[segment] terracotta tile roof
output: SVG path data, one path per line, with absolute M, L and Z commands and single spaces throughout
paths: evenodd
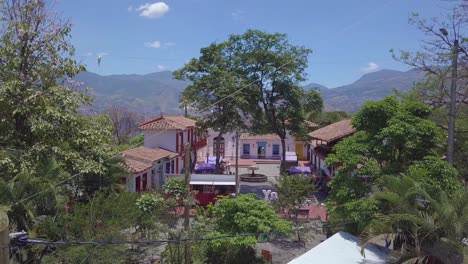
M 153 149 L 144 147 L 140 147 L 132 149 L 122 152 L 122 156 L 125 161 L 125 166 L 130 172 L 134 173 L 138 173 L 143 171 L 152 167 L 154 163 L 162 159 L 167 158 L 172 158 L 178 155 L 177 153 L 169 151 L 164 149 L 158 148 Z
M 357 130 L 353 127 L 350 119 L 346 119 L 329 125 L 309 133 L 309 136 L 313 138 L 313 139 L 317 139 L 329 142 L 354 134 Z
M 275 134 L 270 134 L 254 135 L 247 133 L 243 133 L 240 135 L 240 139 L 251 140 L 280 140 L 279 136 L 278 136 Z
M 182 116 L 162 116 L 146 122 L 140 125 L 139 128 L 145 130 L 176 130 L 180 129 L 183 130 L 192 127 L 196 127 L 196 121 Z

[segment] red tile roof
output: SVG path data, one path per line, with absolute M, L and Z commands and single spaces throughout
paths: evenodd
M 337 140 L 353 134 L 356 132 L 356 129 L 353 127 L 350 119 L 346 119 L 329 125 L 309 133 L 309 136 L 313 138 L 311 139 L 316 139 L 325 141 L 329 142 Z
M 182 130 L 193 127 L 196 127 L 196 121 L 182 116 L 162 116 L 155 119 L 146 122 L 140 125 L 139 128 L 145 130 L 176 130 L 180 129 Z
M 124 167 L 126 167 L 130 172 L 134 173 L 138 173 L 146 170 L 152 167 L 154 163 L 162 159 L 167 158 L 172 158 L 177 156 L 179 154 L 164 149 L 158 148 L 153 149 L 144 147 L 138 147 L 138 148 L 127 150 L 121 153 L 125 161 Z
M 240 139 L 251 140 L 280 140 L 279 136 L 275 134 L 270 134 L 254 135 L 247 133 L 243 133 L 240 135 Z

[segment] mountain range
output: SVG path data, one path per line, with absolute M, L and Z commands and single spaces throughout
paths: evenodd
M 103 111 L 112 105 L 119 105 L 140 113 L 152 115 L 164 113 L 169 114 L 178 114 L 182 112 L 179 107 L 179 98 L 181 93 L 190 83 L 185 81 L 174 80 L 170 71 L 164 71 L 143 75 L 132 74 L 126 75 L 110 75 L 104 76 L 89 72 L 82 72 L 76 76 L 75 80 L 92 89 L 95 101 L 92 107 L 92 112 L 99 112 Z M 312 83 L 305 85 L 304 89 L 318 89 L 324 99 L 326 111 L 341 111 L 356 112 L 364 102 L 370 100 L 379 100 L 393 93 L 393 89 L 404 92 L 411 89 L 417 81 L 421 81 L 424 77 L 424 73 L 415 69 L 407 71 L 388 70 L 384 69 L 379 71 L 366 74 L 351 84 L 333 88 L 329 88 L 320 84 Z
M 415 84 L 424 79 L 424 74 L 422 71 L 415 69 L 404 71 L 390 70 L 384 69 L 382 70 L 366 74 L 351 84 L 346 85 L 330 89 L 322 85 L 313 83 L 307 85 L 303 88 L 314 88 L 319 90 L 324 100 L 325 106 L 325 111 L 338 111 L 355 112 L 359 110 L 362 104 L 366 101 L 382 100 L 385 96 L 393 94 L 394 90 L 405 92 L 409 91 Z

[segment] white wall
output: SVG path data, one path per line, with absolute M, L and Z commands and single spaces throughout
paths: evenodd
M 332 177 L 336 175 L 336 170 L 333 171 L 333 176 L 331 173 L 329 169 L 327 168 L 329 167 L 326 163 L 325 165 L 325 160 L 319 156 L 316 156 L 315 152 L 312 148 L 311 153 L 311 161 L 310 159 L 311 164 L 314 164 L 318 171 L 323 170 L 327 175 L 332 176 Z
M 174 158 L 170 160 L 161 160 L 155 163 L 153 167 L 147 170 L 137 174 L 129 175 L 126 178 L 126 185 L 127 191 L 132 192 L 136 192 L 136 178 L 140 175 L 141 184 L 141 188 L 143 185 L 143 174 L 147 173 L 148 176 L 147 181 L 147 189 L 157 189 L 161 187 L 161 183 L 164 184 L 166 177 L 166 163 L 171 163 L 171 161 L 178 158 Z M 175 174 L 175 166 L 174 171 L 170 171 L 169 174 Z M 179 162 L 180 169 L 182 165 Z M 154 174 L 152 173 L 154 169 Z
M 176 130 L 164 130 L 166 131 L 158 130 L 145 130 L 143 131 L 144 135 L 144 146 L 150 148 L 154 148 L 158 147 L 175 152 L 176 152 Z
M 282 148 L 280 139 L 270 140 L 255 140 L 239 139 L 239 154 L 241 157 L 243 149 L 243 144 L 250 144 L 250 155 L 256 156 L 258 152 L 257 142 L 267 142 L 266 151 L 266 156 L 271 158 L 273 151 L 273 144 L 277 144 L 280 146 L 280 150 L 279 155 L 282 156 Z M 223 135 L 225 147 L 225 158 L 235 158 L 235 132 L 231 132 Z M 201 157 L 206 160 L 206 156 L 207 152 L 210 156 L 214 156 L 213 148 L 215 144 L 214 138 L 218 136 L 218 132 L 214 131 L 210 129 L 208 132 L 207 144 L 207 148 L 199 150 L 198 155 L 199 159 Z M 285 141 L 286 145 L 286 151 L 295 152 L 295 146 L 296 142 L 294 137 L 288 134 Z M 304 147 L 305 154 L 307 154 L 306 146 Z

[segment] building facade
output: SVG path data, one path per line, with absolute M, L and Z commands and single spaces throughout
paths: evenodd
M 262 159 L 281 160 L 282 148 L 281 139 L 275 134 L 269 134 L 255 135 L 247 133 L 241 133 L 239 136 L 239 157 L 242 159 Z M 288 134 L 285 141 L 286 152 L 295 152 L 297 155 L 299 160 L 308 160 L 310 146 L 309 142 L 296 139 L 293 135 Z M 224 158 L 233 160 L 235 158 L 236 148 L 236 133 L 234 132 L 223 134 L 220 140 L 220 156 Z M 218 131 L 208 130 L 207 147 L 200 153 L 199 157 L 216 156 Z
M 197 154 L 201 148 L 206 147 L 206 135 L 205 131 L 197 128 L 195 120 L 180 116 L 162 116 L 142 124 L 138 127 L 143 131 L 144 137 L 144 146 L 148 148 L 162 148 L 177 153 L 178 155 L 175 159 L 175 173 L 181 173 L 185 165 L 185 144 L 189 142 L 191 143 L 191 160 L 196 161 L 198 157 Z
M 132 149 L 122 152 L 122 156 L 124 159 L 124 167 L 131 173 L 124 179 L 127 190 L 131 192 L 137 192 L 146 191 L 150 189 L 158 188 L 165 183 L 167 176 L 182 173 L 185 165 L 185 144 L 191 142 L 191 161 L 196 162 L 197 158 L 197 154 L 200 149 L 206 148 L 206 133 L 202 130 L 198 129 L 194 120 L 180 116 L 162 116 L 139 125 L 139 128 L 143 131 L 144 137 L 144 143 L 142 147 Z
M 163 185 L 167 174 L 175 173 L 175 162 L 178 154 L 174 152 L 159 148 L 153 148 L 139 147 L 122 152 L 121 156 L 124 160 L 124 167 L 131 173 L 124 178 L 127 191 L 134 192 L 140 192 L 158 188 Z
M 312 167 L 322 175 L 332 177 L 336 175 L 336 168 L 340 166 L 340 164 L 326 165 L 325 160 L 330 153 L 332 153 L 333 146 L 343 139 L 354 134 L 357 130 L 353 127 L 350 119 L 346 119 L 329 125 L 309 133 L 311 139 L 310 144 L 310 163 Z

